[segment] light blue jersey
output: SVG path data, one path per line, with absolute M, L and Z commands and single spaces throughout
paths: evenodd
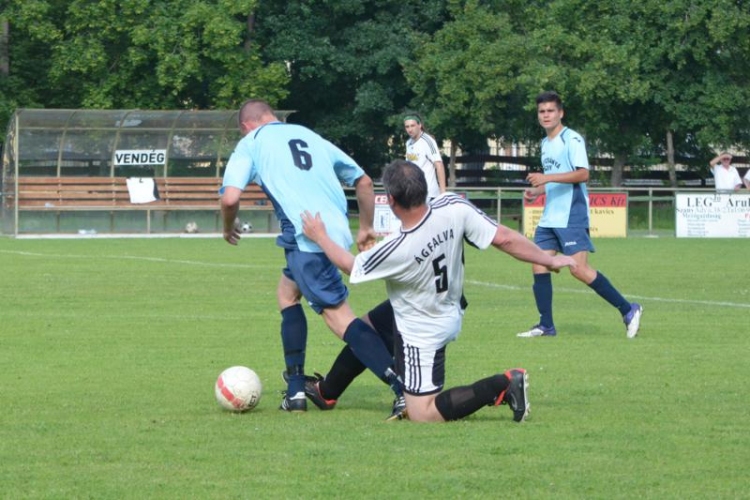
M 282 233 L 276 241 L 279 246 L 290 249 L 297 247 L 304 252 L 322 252 L 320 247 L 304 236 L 302 230 L 301 213 L 308 209 L 312 214 L 320 213 L 330 238 L 344 248 L 349 249 L 353 242 L 347 214 L 347 201 L 341 185 L 351 186 L 365 173 L 352 158 L 314 132 L 300 125 L 272 122 L 249 133 L 238 143 L 227 164 L 220 194 L 228 186 L 244 189 L 246 185 L 253 182 L 261 186 L 272 202 L 280 222 Z
M 589 228 L 588 194 L 585 182 L 575 184 L 550 182 L 545 185 L 546 200 L 539 226 L 550 228 Z M 584 139 L 574 130 L 564 127 L 560 133 L 553 139 L 544 138 L 541 147 L 541 158 L 544 174 L 551 174 L 572 172 L 579 168 L 589 168 Z

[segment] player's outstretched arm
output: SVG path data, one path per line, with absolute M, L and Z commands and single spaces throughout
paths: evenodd
M 221 198 L 221 210 L 223 225 L 223 236 L 226 241 L 232 245 L 236 245 L 240 238 L 240 232 L 235 223 L 240 205 L 241 190 L 235 187 L 227 186 Z
M 354 264 L 354 256 L 347 250 L 341 247 L 332 240 L 331 240 L 326 231 L 325 225 L 319 213 L 316 213 L 314 217 L 309 211 L 305 211 L 301 216 L 303 224 L 303 232 L 305 236 L 320 246 L 332 263 L 338 267 L 343 272 L 348 275 L 350 274 Z
M 572 271 L 576 266 L 575 260 L 571 257 L 563 255 L 559 255 L 553 256 L 546 253 L 540 248 L 520 233 L 505 226 L 499 225 L 492 243 L 493 246 L 519 260 L 530 263 L 544 266 L 553 271 L 556 271 L 564 267 L 570 267 Z

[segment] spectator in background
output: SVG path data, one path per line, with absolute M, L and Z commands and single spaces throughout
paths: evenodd
M 736 168 L 731 165 L 732 155 L 727 152 L 723 152 L 710 161 L 710 168 L 715 180 L 715 190 L 727 192 L 731 191 L 738 191 L 742 186 L 742 181 Z M 750 182 L 750 178 L 746 175 L 746 183 Z
M 746 188 L 749 190 L 750 190 L 750 167 L 745 174 L 743 178 L 744 183 Z

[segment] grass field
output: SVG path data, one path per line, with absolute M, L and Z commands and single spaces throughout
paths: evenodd
M 0 286 L 2 290 L 0 470 L 0 499 L 273 498 L 749 498 L 750 433 L 749 242 L 745 240 L 625 239 L 599 240 L 592 261 L 628 297 L 646 307 L 639 337 L 628 341 L 618 313 L 566 273 L 554 277 L 557 338 L 517 339 L 514 334 L 532 325 L 536 318 L 529 267 L 498 252 L 467 250 L 467 295 L 470 301 L 461 338 L 448 349 L 448 386 L 463 384 L 517 365 L 529 369 L 531 414 L 526 424 L 515 424 L 507 407 L 486 408 L 464 421 L 446 424 L 384 423 L 392 402 L 388 390 L 368 373 L 355 382 L 333 411 L 290 414 L 279 412 L 282 362 L 274 290 L 283 258 L 271 239 L 244 239 L 236 249 L 219 238 L 22 240 L 0 239 Z M 236 363 L 253 367 L 264 381 L 264 394 L 258 408 L 242 416 L 222 411 L 213 398 L 213 383 L 221 370 Z M 309 321 L 308 370 L 325 372 L 342 345 L 307 308 Z M 353 286 L 352 305 L 360 313 L 384 298 L 382 283 Z

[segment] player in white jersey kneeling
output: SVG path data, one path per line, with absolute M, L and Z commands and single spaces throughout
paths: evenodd
M 447 344 L 456 338 L 461 328 L 463 314 L 461 300 L 464 279 L 463 240 L 481 249 L 486 249 L 491 245 L 522 261 L 544 266 L 554 270 L 575 265 L 575 261 L 569 256 L 550 256 L 518 232 L 496 223 L 468 201 L 454 194 L 446 193 L 429 203 L 425 203 L 427 187 L 424 175 L 415 164 L 398 159 L 387 166 L 383 174 L 383 182 L 390 207 L 401 222 L 401 229 L 373 247 L 355 256 L 329 238 L 320 215 L 306 212 L 302 215 L 304 234 L 320 246 L 331 261 L 355 283 L 384 279 L 389 299 L 393 307 L 396 325 L 395 353 L 397 370 L 403 378 L 407 412 L 411 421 L 449 421 L 463 418 L 486 406 L 506 403 L 512 408 L 514 421 L 522 422 L 530 410 L 526 391 L 528 378 L 527 370 L 516 368 L 479 380 L 470 385 L 443 390 L 445 377 L 445 353 Z

